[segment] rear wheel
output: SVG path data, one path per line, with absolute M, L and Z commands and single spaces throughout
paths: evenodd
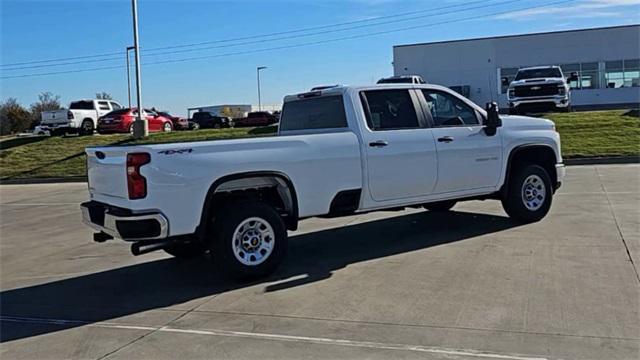
M 279 213 L 272 207 L 262 202 L 256 201 L 240 201 L 227 208 L 216 220 L 213 228 L 214 232 L 211 247 L 212 260 L 225 275 L 233 278 L 247 280 L 267 276 L 275 270 L 286 254 L 287 246 L 287 232 L 283 221 Z
M 522 222 L 528 223 L 538 221 L 545 217 L 551 206 L 553 190 L 550 178 L 546 170 L 542 166 L 531 164 L 526 164 L 517 168 L 509 180 L 507 195 L 502 200 L 502 204 L 504 209 L 510 217 Z
M 94 126 L 93 121 L 89 119 L 85 119 L 82 123 L 80 128 L 79 131 L 80 135 L 86 136 L 87 135 L 93 135 L 94 131 Z
M 180 258 L 192 258 L 197 257 L 202 255 L 207 251 L 206 247 L 202 243 L 198 242 L 186 242 L 182 243 L 176 243 L 162 249 L 167 253 L 175 257 Z
M 443 212 L 448 211 L 455 206 L 456 202 L 455 200 L 450 200 L 448 201 L 443 201 L 426 204 L 424 206 L 427 210 L 437 212 Z

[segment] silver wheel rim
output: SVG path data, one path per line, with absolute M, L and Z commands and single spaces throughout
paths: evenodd
M 271 225 L 264 219 L 257 217 L 252 217 L 244 220 L 237 226 L 233 234 L 232 240 L 232 246 L 234 254 L 237 260 L 244 265 L 251 266 L 255 266 L 260 264 L 267 260 L 273 250 L 275 241 L 275 234 Z
M 522 199 L 524 204 L 527 209 L 531 211 L 535 211 L 541 208 L 545 201 L 546 195 L 546 190 L 545 185 L 542 179 L 537 175 L 529 175 L 525 180 L 522 187 Z
M 166 132 L 170 132 L 172 129 L 170 124 L 169 123 L 165 123 L 164 127 L 164 131 Z

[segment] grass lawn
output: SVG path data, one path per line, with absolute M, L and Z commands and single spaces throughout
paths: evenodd
M 159 143 L 210 140 L 262 136 L 273 134 L 275 130 L 274 126 L 267 128 L 248 128 L 189 131 L 181 131 L 153 134 L 146 139 L 134 141 L 126 134 L 79 137 L 55 137 L 45 138 L 39 141 L 11 147 L 9 145 L 1 146 L 3 142 L 12 140 L 4 138 L 0 140 L 0 159 L 0 179 L 85 176 L 84 148 L 88 146 L 98 146 L 124 144 Z M 615 110 L 613 111 L 599 111 L 566 113 L 550 113 L 543 116 L 554 121 L 562 139 L 563 158 L 636 155 L 640 154 L 640 117 L 625 115 L 626 110 Z
M 555 122 L 557 130 L 561 135 L 561 142 L 563 157 L 567 158 L 640 155 L 640 118 L 636 116 L 626 115 L 627 110 L 613 110 L 611 111 L 599 111 L 564 113 L 555 113 L 543 115 Z

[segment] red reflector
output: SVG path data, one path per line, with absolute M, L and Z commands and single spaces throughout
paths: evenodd
M 131 153 L 127 155 L 127 182 L 129 199 L 140 199 L 146 197 L 147 192 L 146 185 L 146 178 L 140 174 L 140 168 L 144 165 L 150 163 L 150 155 L 147 153 Z

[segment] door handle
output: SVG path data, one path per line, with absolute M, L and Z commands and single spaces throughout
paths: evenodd
M 437 139 L 438 142 L 443 142 L 448 143 L 453 141 L 454 139 L 453 137 L 449 136 L 445 136 Z
M 384 147 L 388 145 L 388 142 L 383 140 L 379 140 L 371 142 L 369 144 L 370 147 Z

